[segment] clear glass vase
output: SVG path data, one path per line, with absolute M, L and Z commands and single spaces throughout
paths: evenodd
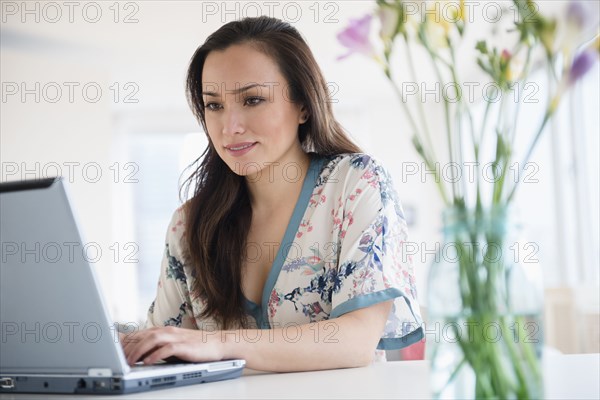
M 517 242 L 517 230 L 505 208 L 477 212 L 456 207 L 444 211 L 444 241 L 429 272 L 427 296 L 428 316 L 426 325 L 428 358 L 431 362 L 431 388 L 435 398 L 473 399 L 478 398 L 518 399 L 543 398 L 542 361 L 543 329 L 543 283 L 538 263 L 532 263 L 523 257 L 527 243 Z

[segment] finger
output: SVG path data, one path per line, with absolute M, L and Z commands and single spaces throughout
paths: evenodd
M 127 349 L 124 349 L 125 357 L 126 359 L 128 364 L 133 365 L 156 349 L 156 347 L 148 351 L 142 355 L 143 356 L 138 357 L 134 354 L 133 354 L 136 350 L 136 348 L 135 343 L 139 343 L 139 341 L 135 341 L 134 344 L 129 343 Z
M 153 364 L 159 361 L 164 360 L 169 357 L 177 355 L 177 350 L 179 347 L 179 345 L 171 342 L 157 348 L 145 355 L 141 360 L 146 364 Z
M 134 361 L 127 364 L 131 365 L 135 365 L 137 362 L 142 361 L 159 348 L 160 347 L 156 347 L 143 354 Z
M 142 341 L 147 332 L 137 332 L 135 333 L 131 333 L 123 335 L 123 339 L 121 344 L 124 352 L 126 356 L 130 355 L 132 351 L 136 348 L 136 345 Z
M 135 343 L 131 343 L 128 347 L 128 353 L 127 360 L 129 364 L 133 364 L 142 358 L 142 356 L 156 348 L 164 345 L 169 342 L 169 334 L 163 329 L 159 330 L 154 330 L 143 335 L 143 338 Z
M 124 333 L 122 345 L 124 352 L 126 356 L 130 355 L 133 350 L 137 347 L 136 345 L 141 342 L 145 340 L 146 336 L 150 333 L 156 330 L 163 329 L 158 327 L 154 327 L 152 328 L 128 333 Z

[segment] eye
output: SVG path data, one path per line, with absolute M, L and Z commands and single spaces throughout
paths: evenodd
M 210 111 L 218 111 L 219 107 L 222 107 L 217 103 L 212 102 L 214 103 L 209 103 L 205 105 L 205 109 L 208 109 Z
M 250 97 L 245 100 L 245 103 L 251 106 L 253 106 L 257 105 L 263 101 L 264 101 L 264 99 L 260 97 Z

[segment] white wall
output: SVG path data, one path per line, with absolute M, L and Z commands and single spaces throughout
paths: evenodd
M 130 219 L 132 184 L 124 183 L 124 163 L 129 160 L 125 145 L 130 134 L 198 131 L 197 124 L 187 106 L 184 95 L 184 81 L 187 64 L 196 47 L 224 22 L 253 13 L 252 7 L 244 8 L 244 2 L 231 2 L 224 11 L 221 2 L 120 2 L 117 21 L 113 2 L 97 2 L 103 14 L 98 22 L 90 22 L 94 9 L 82 14 L 83 2 L 73 15 L 73 22 L 69 22 L 68 9 L 61 3 L 62 18 L 55 23 L 53 9 L 44 9 L 43 3 L 30 2 L 32 13 L 23 13 L 22 3 L 2 1 L 1 68 L 3 87 L 0 124 L 0 154 L 2 162 L 2 180 L 24 177 L 21 164 L 31 169 L 38 162 L 41 169 L 56 162 L 67 173 L 65 162 L 79 162 L 81 166 L 96 163 L 101 166 L 102 178 L 93 184 L 93 176 L 82 176 L 82 168 L 76 168 L 71 187 L 74 201 L 89 242 L 100 243 L 104 255 L 96 266 L 115 319 L 136 320 L 144 311 L 145 304 L 138 304 L 134 288 L 136 275 L 135 265 L 123 262 L 123 251 L 115 264 L 110 246 L 117 242 L 120 247 L 135 240 L 133 223 Z M 341 2 L 281 2 L 273 16 L 297 20 L 294 25 L 305 35 L 328 81 L 337 88 L 335 110 L 341 122 L 365 149 L 380 159 L 391 172 L 404 207 L 415 209 L 415 225 L 410 228 L 410 239 L 431 249 L 440 238 L 441 202 L 430 177 L 424 185 L 419 175 L 404 175 L 407 162 L 421 163 L 411 144 L 407 122 L 399 110 L 399 104 L 377 64 L 358 55 L 341 62 L 336 61 L 337 56 L 347 52 L 337 42 L 335 35 L 346 26 L 348 18 L 358 18 L 373 8 L 373 1 L 347 1 Z M 548 141 L 536 156 L 543 167 L 540 185 L 524 188 L 520 198 L 522 208 L 534 210 L 529 216 L 538 222 L 529 234 L 546 235 L 557 228 L 552 225 L 552 189 Z M 33 88 L 36 82 L 49 90 L 37 103 L 33 96 L 8 95 L 6 90 L 14 83 Z M 419 292 L 424 293 L 426 270 L 432 256 L 417 255 L 415 259 Z M 436 141 L 440 142 L 442 120 L 438 110 L 428 107 L 427 116 Z M 556 271 L 555 243 L 541 250 L 545 270 Z M 81 89 L 88 82 L 103 89 L 100 101 L 93 103 L 83 97 Z M 397 54 L 396 59 L 399 79 L 406 79 L 405 54 Z M 51 103 L 53 81 L 63 89 L 63 99 Z M 70 102 L 65 82 L 76 82 L 74 102 Z M 472 45 L 460 50 L 461 60 L 472 56 Z M 419 57 L 416 61 L 418 70 L 425 75 L 428 69 Z M 480 79 L 471 69 L 464 69 L 465 78 Z M 120 179 L 114 180 L 114 162 L 119 162 Z M 20 167 L 16 175 L 9 175 L 14 162 Z M 156 237 L 156 246 L 163 246 L 163 234 Z M 552 284 L 560 283 L 559 278 L 550 271 Z M 127 14 L 135 22 L 124 23 Z M 255 2 L 267 10 L 265 2 Z M 430 82 L 430 76 L 420 76 Z M 553 243 L 554 237 L 544 243 Z

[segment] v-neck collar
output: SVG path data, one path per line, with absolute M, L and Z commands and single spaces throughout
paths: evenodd
M 268 305 L 271 294 L 280 273 L 281 269 L 293 242 L 299 226 L 304 215 L 322 167 L 325 161 L 324 157 L 312 154 L 309 167 L 304 179 L 301 191 L 290 219 L 281 243 L 273 262 L 263 289 L 261 305 L 259 305 L 246 298 L 245 299 L 247 312 L 255 318 L 259 329 L 270 329 L 268 317 Z

